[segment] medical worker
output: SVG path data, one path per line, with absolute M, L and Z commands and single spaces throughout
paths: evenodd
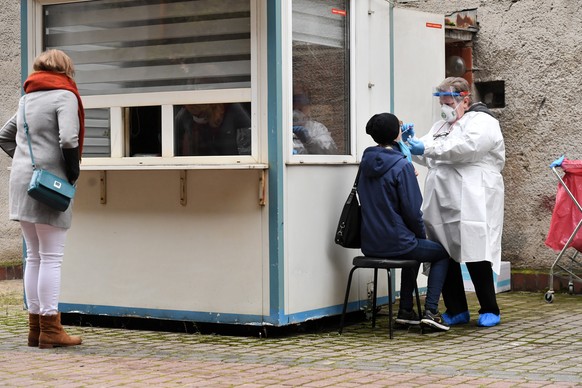
M 504 185 L 501 173 L 505 162 L 504 142 L 498 121 L 483 103 L 473 103 L 469 85 L 464 78 L 448 77 L 438 86 L 435 96 L 439 98 L 442 120 L 437 121 L 426 135 L 419 139 L 412 137 L 407 139 L 415 161 L 428 167 L 424 191 L 423 211 L 428 237 L 441 243 L 452 257 L 442 292 L 446 310 L 442 315 L 444 321 L 450 325 L 469 323 L 470 317 L 459 263 L 466 263 L 480 305 L 478 326 L 494 326 L 500 323 L 500 312 L 496 299 L 493 276 L 493 272 L 499 274 L 500 270 L 504 201 Z

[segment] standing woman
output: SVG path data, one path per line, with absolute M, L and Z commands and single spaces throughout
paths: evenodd
M 501 173 L 505 162 L 504 140 L 498 122 L 483 103 L 473 103 L 468 82 L 464 78 L 449 77 L 442 82 L 434 95 L 440 99 L 442 120 L 437 121 L 426 135 L 420 139 L 410 138 L 409 144 L 416 161 L 428 167 L 424 193 L 423 212 L 429 238 L 440 242 L 452 257 L 442 292 L 446 310 L 442 317 L 447 324 L 452 325 L 469 322 L 470 317 L 459 263 L 466 263 L 480 305 L 478 326 L 494 326 L 500 323 L 500 311 L 497 303 L 492 272 L 499 274 L 500 270 L 504 201 L 504 185 Z
M 72 205 L 64 212 L 54 210 L 27 195 L 27 190 L 33 172 L 27 137 L 24 128 L 24 114 L 29 128 L 31 146 L 37 167 L 43 169 L 74 183 L 79 175 L 84 133 L 84 112 L 80 96 L 73 78 L 75 68 L 70 58 L 61 50 L 47 50 L 36 58 L 33 65 L 34 72 L 28 77 L 23 86 L 25 94 L 20 100 L 17 112 L 0 130 L 0 147 L 13 158 L 10 176 L 9 199 L 9 216 L 11 220 L 19 221 L 26 244 L 26 263 L 24 277 L 24 285 L 29 313 L 29 328 L 28 345 L 43 348 L 78 345 L 82 341 L 80 337 L 67 335 L 61 326 L 58 305 L 60 293 L 61 271 L 66 235 L 71 224 Z

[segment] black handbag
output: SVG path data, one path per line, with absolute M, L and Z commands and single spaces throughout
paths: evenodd
M 25 115 L 25 103 L 23 103 L 23 118 L 25 131 L 27 138 L 32 164 L 33 174 L 27 191 L 29 196 L 42 203 L 58 211 L 63 212 L 69 207 L 71 199 L 75 196 L 76 187 L 72 185 L 65 179 L 63 179 L 45 170 L 37 169 L 34 159 L 30 138 L 29 129 Z
M 361 239 L 360 235 L 361 229 L 361 208 L 357 194 L 357 187 L 360 174 L 360 169 L 359 167 L 354 184 L 350 192 L 342 210 L 335 235 L 335 243 L 346 248 L 361 248 Z

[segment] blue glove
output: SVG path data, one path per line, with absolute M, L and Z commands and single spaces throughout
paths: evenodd
M 561 166 L 563 161 L 564 161 L 565 156 L 563 154 L 562 156 L 555 160 L 550 164 L 550 168 L 553 168 Z
M 294 125 L 292 128 L 292 132 L 298 137 L 301 142 L 306 142 L 308 139 L 308 134 L 306 128 L 303 126 L 298 125 Z
M 423 155 L 425 150 L 425 148 L 423 142 L 419 140 L 414 138 L 410 138 L 408 141 L 410 152 L 414 155 Z
M 415 136 L 414 125 L 415 124 L 410 123 L 406 123 L 402 125 L 402 140 L 403 142 L 407 142 L 409 138 L 413 138 Z

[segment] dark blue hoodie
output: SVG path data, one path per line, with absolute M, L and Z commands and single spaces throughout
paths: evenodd
M 422 197 L 413 166 L 399 150 L 396 144 L 393 149 L 377 146 L 367 148 L 364 152 L 360 167 L 361 171 L 358 186 L 358 194 L 361 204 L 362 211 L 361 250 L 366 256 L 385 257 L 392 257 L 402 255 L 409 252 L 417 246 L 417 239 L 425 239 L 426 235 L 421 211 Z

